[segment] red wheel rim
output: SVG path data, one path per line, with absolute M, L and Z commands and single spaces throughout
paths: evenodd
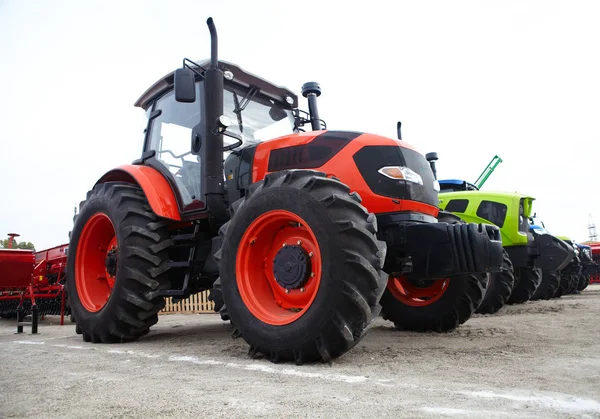
M 284 210 L 274 210 L 263 214 L 252 222 L 244 234 L 240 242 L 236 259 L 236 279 L 241 298 L 252 314 L 265 323 L 272 325 L 285 325 L 293 322 L 302 316 L 312 304 L 318 292 L 321 278 L 322 266 L 321 254 L 315 234 L 303 219 L 295 214 Z M 293 246 L 307 256 L 307 279 L 302 285 L 288 290 L 278 283 L 274 271 L 274 259 L 284 246 Z
M 76 252 L 75 271 L 75 283 L 79 299 L 86 310 L 93 312 L 98 312 L 103 308 L 109 299 L 114 287 L 116 275 L 117 240 L 113 224 L 107 215 L 100 213 L 93 214 L 83 228 L 79 240 Z
M 419 286 L 414 283 L 407 277 L 399 276 L 401 277 L 390 277 L 387 284 L 387 288 L 394 297 L 397 300 L 408 306 L 419 307 L 427 306 L 435 302 L 444 294 L 448 287 L 450 282 L 449 278 L 436 280 L 432 280 L 430 284 L 426 286 Z

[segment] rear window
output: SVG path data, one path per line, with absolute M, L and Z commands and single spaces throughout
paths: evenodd
M 468 206 L 469 201 L 466 199 L 454 199 L 449 201 L 445 209 L 446 211 L 451 212 L 457 212 L 464 213 L 466 210 Z
M 499 227 L 503 227 L 507 211 L 507 206 L 503 204 L 495 202 L 483 200 L 480 204 L 477 210 L 476 214 L 480 217 L 485 219 L 498 226 Z

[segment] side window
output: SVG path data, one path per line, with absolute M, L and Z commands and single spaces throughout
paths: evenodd
M 196 84 L 196 103 L 184 103 L 176 102 L 173 90 L 157 100 L 155 110 L 160 110 L 161 114 L 152 121 L 150 129 L 150 135 L 148 146 L 150 150 L 155 150 L 157 160 L 165 166 L 172 174 L 176 182 L 185 207 L 195 203 L 192 207 L 200 208 L 199 204 L 202 199 L 200 161 L 199 156 L 191 154 L 191 138 L 192 128 L 200 122 L 201 115 L 199 85 Z
M 519 231 L 523 232 L 527 232 L 529 227 L 525 213 L 524 207 L 525 203 L 523 198 L 520 199 L 519 212 Z
M 464 213 L 466 210 L 468 206 L 469 201 L 466 199 L 454 199 L 450 201 L 449 201 L 445 209 L 446 211 L 451 212 L 457 212 Z
M 491 222 L 501 228 L 502 228 L 505 221 L 507 210 L 507 206 L 503 204 L 495 202 L 483 200 L 480 204 L 477 210 L 476 215 Z

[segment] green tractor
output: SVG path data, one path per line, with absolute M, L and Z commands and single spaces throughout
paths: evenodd
M 480 188 L 502 160 L 496 155 L 475 183 L 457 179 L 438 180 L 440 186 L 439 205 L 440 209 L 455 214 L 466 222 L 482 222 L 494 224 L 500 228 L 504 252 L 503 271 L 490 274 L 490 280 L 484 299 L 476 313 L 491 314 L 497 312 L 505 303 L 512 304 L 522 303 L 531 299 L 543 282 L 544 273 L 548 281 L 553 279 L 549 275 L 564 268 L 571 259 L 572 251 L 566 243 L 549 234 L 535 234 L 531 232 L 528 220 L 531 216 L 534 198 L 525 194 L 481 191 Z M 427 158 L 437 179 L 435 164 L 437 153 L 428 153 Z M 548 299 L 553 296 L 553 292 L 547 291 L 540 298 Z

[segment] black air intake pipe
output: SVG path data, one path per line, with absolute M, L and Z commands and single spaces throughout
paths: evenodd
M 308 99 L 308 105 L 311 124 L 312 130 L 316 131 L 321 129 L 321 124 L 318 111 L 317 102 L 317 97 L 321 95 L 321 90 L 319 84 L 315 82 L 307 82 L 301 87 L 301 92 L 304 97 Z
M 437 176 L 436 165 L 435 161 L 439 160 L 438 159 L 438 156 L 436 152 L 431 152 L 426 154 L 426 158 L 430 165 L 435 180 L 437 180 Z

